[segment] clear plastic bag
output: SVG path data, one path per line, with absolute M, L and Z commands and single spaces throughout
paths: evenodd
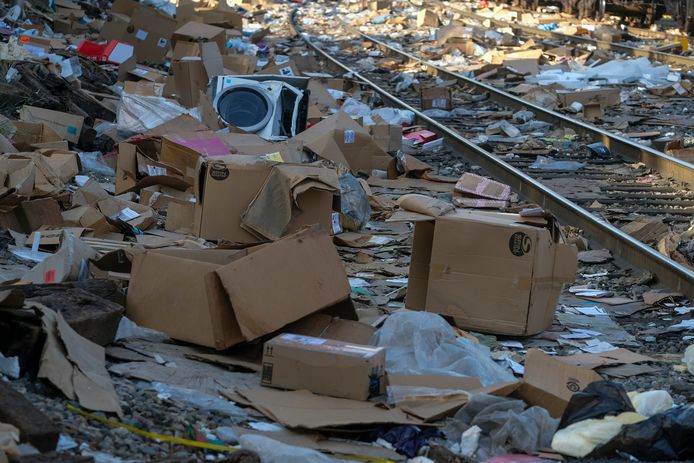
M 78 152 L 82 168 L 83 173 L 94 173 L 98 175 L 114 177 L 116 175 L 115 170 L 104 162 L 102 153 L 98 151 L 95 152 Z
M 162 399 L 170 399 L 174 401 L 180 401 L 188 403 L 201 410 L 208 411 L 214 411 L 225 414 L 232 418 L 240 420 L 247 420 L 251 418 L 244 410 L 236 406 L 231 401 L 203 393 L 197 390 L 188 389 L 157 382 L 154 382 L 147 386 L 155 390 Z
M 395 374 L 430 374 L 478 377 L 484 386 L 500 382 L 513 380 L 514 376 L 491 359 L 489 349 L 464 338 L 457 337 L 452 327 L 439 315 L 427 312 L 401 310 L 388 317 L 383 326 L 376 334 L 376 345 L 386 348 L 386 371 Z
M 341 110 L 352 116 L 365 117 L 371 115 L 371 109 L 368 105 L 361 102 L 351 97 L 346 99 L 341 108 Z
M 586 163 L 575 161 L 567 161 L 555 160 L 551 158 L 543 156 L 537 156 L 536 160 L 529 166 L 531 169 L 546 170 L 575 171 L 579 170 L 586 166 Z
M 169 121 L 183 114 L 188 114 L 197 119 L 200 120 L 199 110 L 196 108 L 188 109 L 171 100 L 161 97 L 136 95 L 123 92 L 117 111 L 117 119 L 118 129 L 129 132 L 140 133 L 152 129 Z
M 344 230 L 359 231 L 367 224 L 371 216 L 371 208 L 369 203 L 369 199 L 361 184 L 357 178 L 349 173 L 344 173 L 339 177 L 341 198 L 340 202 L 341 212 L 343 219 L 341 224 Z
M 330 457 L 314 450 L 290 445 L 281 442 L 261 435 L 243 435 L 239 440 L 242 448 L 256 452 L 260 456 L 263 463 L 337 463 L 341 461 Z
M 558 420 L 551 417 L 545 409 L 540 407 L 531 407 L 526 409 L 526 405 L 523 401 L 484 394 L 475 394 L 469 401 L 454 417 L 447 426 L 445 433 L 453 442 L 449 445 L 452 449 L 462 451 L 462 435 L 471 428 L 479 427 L 481 431 L 477 444 L 477 450 L 472 458 L 475 461 L 485 461 L 491 456 L 507 453 L 520 452 L 532 453 L 541 448 L 548 447 L 558 424 Z
M 392 125 L 412 124 L 414 121 L 414 114 L 412 111 L 386 107 L 376 109 L 371 112 L 371 116 L 379 116 L 386 123 Z

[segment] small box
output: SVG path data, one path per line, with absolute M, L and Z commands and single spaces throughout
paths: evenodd
M 434 87 L 432 88 L 423 88 L 420 93 L 421 107 L 423 110 L 432 109 L 437 109 L 449 111 L 452 109 L 452 92 L 450 87 Z
M 357 400 L 366 400 L 370 397 L 380 395 L 384 387 L 385 348 L 354 344 L 319 338 L 292 334 L 283 334 L 265 343 L 264 348 L 261 385 L 289 389 L 306 389 L 318 394 Z

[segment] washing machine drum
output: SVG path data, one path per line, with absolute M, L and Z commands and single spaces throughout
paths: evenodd
M 217 110 L 221 118 L 227 123 L 235 126 L 245 131 L 252 133 L 262 130 L 268 123 L 272 117 L 274 109 L 274 104 L 268 92 L 257 86 L 247 85 L 237 85 L 223 91 L 217 101 Z

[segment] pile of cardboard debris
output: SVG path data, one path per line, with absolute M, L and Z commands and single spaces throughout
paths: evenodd
M 12 385 L 22 377 L 49 386 L 41 393 L 65 405 L 66 412 L 121 428 L 128 415 L 115 378 L 179 388 L 247 410 L 233 422 L 234 437 L 220 443 L 221 430 L 208 436 L 155 435 L 130 424 L 126 430 L 179 447 L 205 460 L 282 462 L 365 461 L 484 461 L 502 453 L 524 453 L 535 459 L 614 454 L 613 442 L 639 423 L 662 419 L 668 408 L 627 394 L 614 383 L 604 383 L 594 368 L 642 364 L 654 360 L 624 349 L 554 358 L 538 349 L 528 350 L 524 368 L 512 358 L 495 358 L 479 333 L 518 337 L 540 334 L 552 325 L 563 283 L 574 282 L 578 253 L 551 214 L 518 202 L 508 186 L 473 173 L 444 177 L 418 155 L 442 148 L 442 138 L 415 125 L 408 111 L 370 106 L 374 96 L 351 80 L 328 74 L 298 40 L 282 36 L 290 8 L 243 3 L 237 6 L 183 2 L 173 5 L 116 0 L 107 15 L 90 3 L 58 0 L 6 10 L 0 54 L 12 96 L 4 104 L 0 132 L 0 221 L 3 231 L 0 277 L 0 375 L 11 380 L 0 384 L 0 461 L 117 461 L 98 453 L 100 441 L 79 441 L 77 426 L 51 421 Z M 661 436 L 682 456 L 693 453 L 687 443 Z M 598 432 L 593 441 L 577 446 L 574 440 L 587 432 Z M 590 413 L 580 413 L 585 400 L 594 400 Z M 441 95 L 423 95 L 436 108 Z M 201 450 L 232 453 L 232 460 Z M 692 431 L 691 416 L 677 422 Z M 593 422 L 612 426 L 608 434 Z

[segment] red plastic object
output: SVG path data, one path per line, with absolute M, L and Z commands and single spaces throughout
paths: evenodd
M 77 46 L 77 52 L 79 55 L 97 62 L 104 62 L 116 64 L 121 64 L 133 54 L 133 46 L 113 40 L 105 44 L 101 44 L 92 41 L 84 40 Z
M 439 137 L 433 132 L 426 130 L 419 130 L 403 135 L 404 139 L 405 138 L 413 140 L 417 143 L 427 143 L 434 140 Z

